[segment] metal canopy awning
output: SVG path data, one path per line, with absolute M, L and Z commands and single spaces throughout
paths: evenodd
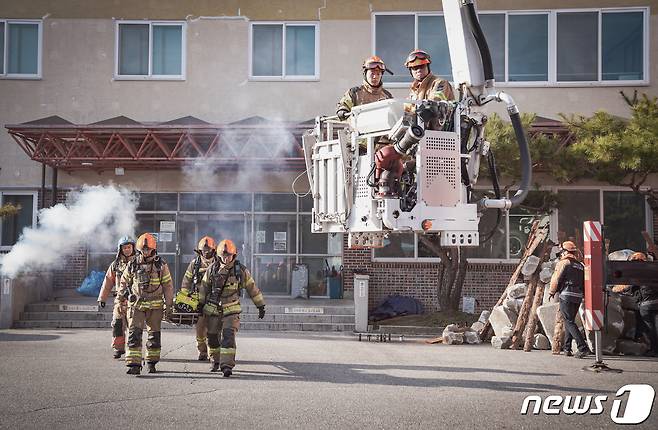
M 303 170 L 305 166 L 301 146 L 301 137 L 304 131 L 313 127 L 313 120 L 297 123 L 275 122 L 256 116 L 227 124 L 212 124 L 191 116 L 184 117 L 161 123 L 149 122 L 138 122 L 123 115 L 86 125 L 74 124 L 58 116 L 53 116 L 16 125 L 5 126 L 12 137 L 31 159 L 50 166 L 68 171 L 79 170 L 94 170 L 99 171 L 122 167 L 126 169 L 176 169 L 188 163 L 202 162 L 223 167 L 235 167 L 248 164 L 270 169 L 287 170 Z M 552 135 L 560 140 L 561 146 L 567 145 L 573 136 L 563 122 L 537 116 L 529 132 Z
M 21 124 L 5 126 L 11 136 L 32 160 L 64 170 L 105 170 L 120 167 L 128 169 L 156 169 L 178 168 L 188 163 L 203 162 L 224 167 L 234 167 L 251 164 L 266 168 L 288 170 L 301 170 L 305 167 L 301 146 L 301 134 L 312 126 L 304 123 L 296 124 L 271 121 L 260 117 L 252 117 L 229 124 L 211 124 L 197 118 L 188 116 L 161 123 L 139 122 L 124 116 L 112 118 L 86 125 L 73 124 L 57 115 Z

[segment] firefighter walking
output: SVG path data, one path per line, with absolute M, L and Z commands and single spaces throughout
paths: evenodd
M 241 308 L 240 301 L 240 291 L 245 289 L 259 312 L 259 320 L 265 317 L 265 302 L 263 296 L 246 267 L 237 260 L 237 249 L 234 243 L 230 240 L 225 239 L 220 242 L 216 249 L 217 258 L 216 262 L 210 266 L 204 275 L 201 285 L 199 297 L 199 307 L 203 315 L 207 317 L 209 351 L 213 361 L 211 372 L 221 371 L 224 377 L 230 377 L 235 364 L 236 344 L 236 334 L 239 328 Z
M 108 268 L 97 300 L 100 307 L 104 309 L 109 296 L 112 291 L 117 289 L 123 273 L 135 256 L 135 239 L 129 236 L 124 236 L 117 242 L 117 254 L 115 259 Z M 112 341 L 113 357 L 116 359 L 120 358 L 125 352 L 125 332 L 127 328 L 127 320 L 126 316 L 127 304 L 126 299 L 120 299 L 117 303 L 116 299 L 113 307 L 112 326 Z
M 197 249 L 194 250 L 197 255 L 189 264 L 183 277 L 181 287 L 181 292 L 190 295 L 198 293 L 202 278 L 206 271 L 216 260 L 216 244 L 214 238 L 205 235 L 198 243 Z M 207 316 L 200 314 L 196 323 L 196 342 L 199 355 L 198 356 L 199 361 L 208 361 L 207 328 Z
M 146 345 L 146 359 L 149 373 L 156 373 L 156 365 L 160 358 L 161 342 L 161 324 L 164 312 L 170 313 L 172 309 L 173 295 L 173 286 L 170 272 L 167 263 L 157 255 L 156 247 L 156 241 L 153 235 L 146 233 L 139 237 L 136 243 L 138 254 L 128 266 L 122 276 L 119 289 L 115 303 L 119 303 L 122 299 L 127 298 L 128 338 L 128 351 L 126 355 L 127 373 L 137 375 L 141 373 L 142 361 L 142 338 L 144 327 L 148 333 L 148 339 Z

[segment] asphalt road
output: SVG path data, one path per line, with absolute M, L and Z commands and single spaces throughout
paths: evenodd
M 238 364 L 231 379 L 209 373 L 209 364 L 195 361 L 196 353 L 193 331 L 169 330 L 163 332 L 162 362 L 158 365 L 159 374 L 137 376 L 125 375 L 124 362 L 111 359 L 109 330 L 0 330 L 0 428 L 101 429 L 143 428 L 147 429 L 224 428 L 301 428 L 305 429 L 386 428 L 563 428 L 575 426 L 579 429 L 614 427 L 611 412 L 617 390 L 627 384 L 648 384 L 658 391 L 658 363 L 657 359 L 605 357 L 609 366 L 624 370 L 622 374 L 595 374 L 581 369 L 594 361 L 552 356 L 549 352 L 499 351 L 487 345 L 473 346 L 428 345 L 415 340 L 385 343 L 357 341 L 351 336 L 242 332 L 238 335 Z M 608 396 L 601 415 L 520 415 L 523 399 L 528 395 L 537 395 L 544 399 L 550 395 Z M 654 404 L 652 414 L 639 428 L 658 428 L 658 405 Z

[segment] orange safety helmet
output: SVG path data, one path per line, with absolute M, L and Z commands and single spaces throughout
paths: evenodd
M 198 243 L 197 249 L 202 252 L 204 247 L 207 247 L 215 249 L 216 247 L 216 243 L 214 239 L 212 237 L 208 236 L 203 236 Z
M 565 251 L 572 253 L 574 253 L 578 251 L 578 249 L 574 242 L 572 241 L 566 241 L 562 243 L 562 249 Z
M 150 249 L 157 249 L 157 243 L 155 238 L 152 234 L 148 233 L 143 233 L 138 239 L 136 243 L 136 249 L 141 252 L 143 252 L 145 248 Z
M 226 254 L 237 255 L 237 248 L 233 241 L 229 239 L 223 239 L 219 244 L 216 249 L 217 255 L 222 256 L 220 255 Z
M 383 73 L 386 69 L 385 63 L 383 61 L 379 56 L 374 55 L 369 57 L 364 60 L 362 67 L 364 70 L 371 69 L 379 68 Z
M 422 50 L 417 49 L 410 52 L 404 64 L 408 68 L 427 64 L 427 65 L 431 64 L 431 60 L 430 55 L 426 52 Z
M 645 254 L 641 252 L 636 252 L 632 254 L 629 259 L 631 261 L 647 261 L 647 258 Z

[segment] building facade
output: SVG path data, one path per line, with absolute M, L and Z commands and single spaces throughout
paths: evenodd
M 10 250 L 23 227 L 37 224 L 37 209 L 65 199 L 66 192 L 86 184 L 118 183 L 140 193 L 137 230 L 158 233 L 162 252 L 179 280 L 198 237 L 207 234 L 231 238 L 241 245 L 243 258 L 266 293 L 289 295 L 294 265 L 308 265 L 311 295 L 327 297 L 326 268 L 343 269 L 345 290 L 351 290 L 354 271 L 370 273 L 372 303 L 395 293 L 418 297 L 428 309 L 437 309 L 435 290 L 439 263 L 412 235 L 392 235 L 386 248 L 375 251 L 348 250 L 343 235 L 310 235 L 310 198 L 293 195 L 290 184 L 305 170 L 299 154 L 299 133 L 315 115 L 332 114 L 342 93 L 361 81 L 361 61 L 373 53 L 381 56 L 395 74 L 384 81 L 395 97 L 407 97 L 410 77 L 402 64 L 407 53 L 417 46 L 432 53 L 432 71 L 451 79 L 449 55 L 440 1 L 246 1 L 75 2 L 3 2 L 0 13 L 0 123 L 8 127 L 0 135 L 0 199 L 22 205 L 20 214 L 2 222 L 0 251 Z M 497 85 L 515 98 L 521 110 L 554 120 L 561 114 L 589 114 L 601 109 L 622 117 L 630 115 L 618 92 L 657 94 L 658 55 L 658 2 L 651 0 L 508 1 L 479 2 L 480 17 L 492 53 Z M 491 306 L 506 284 L 533 219 L 539 215 L 549 216 L 555 241 L 560 231 L 575 238 L 584 219 L 601 219 L 614 248 L 644 249 L 642 229 L 654 234 L 656 218 L 644 201 L 627 190 L 587 181 L 565 186 L 540 175 L 537 180 L 542 190 L 558 192 L 563 202 L 559 209 L 545 215 L 512 210 L 497 227 L 492 240 L 473 251 L 463 295 L 476 297 L 479 309 Z M 56 273 L 57 287 L 76 287 L 89 270 L 106 267 L 112 253 L 109 245 L 104 249 L 81 249 L 68 270 Z M 97 155 L 76 157 L 69 149 L 59 155 L 36 151 L 46 144 L 84 139 L 104 145 Z M 219 139 L 220 168 L 209 174 L 195 167 L 186 151 L 208 152 Z M 137 155 L 152 154 L 160 148 L 159 163 L 136 163 Z M 491 231 L 495 220 L 488 215 L 482 222 L 482 232 Z M 244 166 L 242 159 L 282 160 Z M 302 196 L 307 185 L 303 173 L 295 186 Z M 105 150 L 119 154 L 114 160 L 105 156 Z M 123 155 L 111 145 L 123 145 Z

